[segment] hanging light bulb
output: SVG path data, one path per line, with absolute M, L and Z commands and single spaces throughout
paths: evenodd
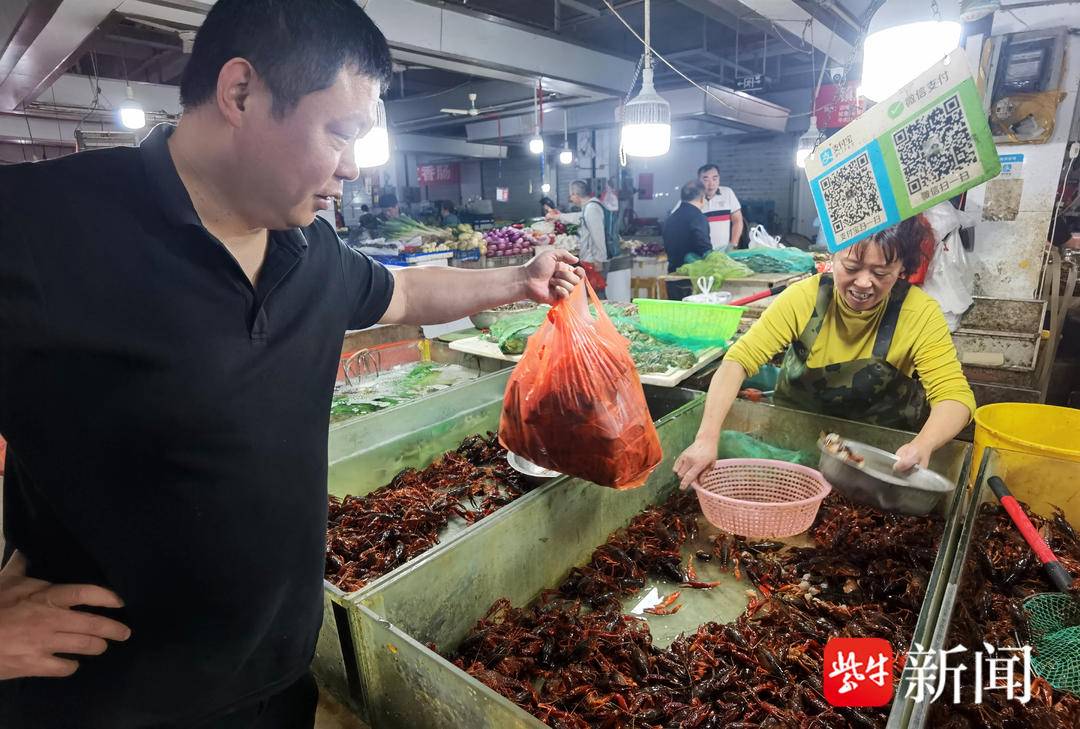
M 539 155 L 543 154 L 545 147 L 544 141 L 541 135 L 541 122 L 539 100 L 541 92 L 539 88 L 534 91 L 534 133 L 528 144 L 529 151 L 534 155 Z
M 940 19 L 932 13 L 930 3 L 907 0 L 887 0 L 872 19 L 863 49 L 863 74 L 859 94 L 875 102 L 883 101 L 959 46 L 961 31 L 956 0 L 942 0 L 943 7 Z
M 816 122 L 816 117 L 812 115 L 810 118 L 810 124 L 808 130 L 799 138 L 796 154 L 796 164 L 799 169 L 805 168 L 807 159 L 809 158 L 817 144 L 820 134 Z
M 368 168 L 379 167 L 386 164 L 390 158 L 390 149 L 386 111 L 383 100 L 379 99 L 377 103 L 375 122 L 370 131 L 363 137 L 357 140 L 355 144 L 355 160 L 358 167 L 363 169 Z
M 641 92 L 623 107 L 622 114 L 621 143 L 623 150 L 627 156 L 640 157 L 656 157 L 667 153 L 670 149 L 671 135 L 671 123 L 670 104 L 654 90 L 651 45 L 651 0 L 645 0 L 645 58 L 642 74 Z
M 541 190 L 544 195 L 548 194 L 551 190 L 551 184 L 545 181 L 541 186 Z
M 568 113 L 564 108 L 564 145 L 562 150 L 559 155 L 559 162 L 563 165 L 570 165 L 574 159 L 573 153 L 569 147 L 568 140 Z
M 135 100 L 132 88 L 129 83 L 126 87 L 126 100 L 122 102 L 119 108 L 119 118 L 121 125 L 130 130 L 138 130 L 143 129 L 146 125 L 146 117 L 145 112 L 141 104 Z

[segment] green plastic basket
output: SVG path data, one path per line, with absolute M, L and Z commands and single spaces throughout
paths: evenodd
M 707 343 L 711 346 L 725 346 L 737 330 L 744 310 L 741 306 L 696 303 L 680 301 L 649 299 L 634 299 L 633 303 L 638 307 L 641 324 L 644 329 L 658 338 L 667 338 L 689 342 Z

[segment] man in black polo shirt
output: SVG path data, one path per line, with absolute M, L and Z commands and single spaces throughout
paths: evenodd
M 702 212 L 705 201 L 703 184 L 696 179 L 684 184 L 680 190 L 681 204 L 669 217 L 663 228 L 664 247 L 668 257 L 668 274 L 673 273 L 685 263 L 686 259 L 690 254 L 702 259 L 712 251 L 708 221 Z
M 375 102 L 392 69 L 387 41 L 353 0 L 217 0 L 200 31 L 180 90 L 185 113 L 177 128 L 157 127 L 139 149 L 104 150 L 0 170 L 0 431 L 8 440 L 4 513 L 8 555 L 0 581 L 0 727 L 159 727 L 311 727 L 316 695 L 308 670 L 321 620 L 326 514 L 326 449 L 329 407 L 343 332 L 380 323 L 437 323 L 526 297 L 552 303 L 578 283 L 573 257 L 549 252 L 523 267 L 491 270 L 417 269 L 395 275 L 342 244 L 315 212 L 330 207 L 345 180 L 357 177 L 353 143 L 371 127 Z

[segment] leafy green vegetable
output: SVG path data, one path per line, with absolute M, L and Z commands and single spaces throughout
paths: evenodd
M 724 252 L 714 251 L 703 258 L 690 261 L 677 269 L 676 274 L 691 277 L 696 293 L 698 278 L 714 277 L 713 290 L 718 289 L 721 284 L 728 279 L 743 278 L 753 275 L 754 271 L 744 264 L 734 260 Z
M 616 328 L 630 343 L 630 353 L 640 374 L 649 374 L 666 372 L 672 369 L 687 369 L 696 364 L 698 355 L 687 348 L 662 342 L 640 330 L 637 318 L 629 315 L 633 307 L 604 303 L 604 307 Z M 523 353 L 528 339 L 542 324 L 547 314 L 547 308 L 497 320 L 492 326 L 488 338 L 499 344 L 500 350 L 506 355 L 518 355 Z
M 813 256 L 807 252 L 792 248 L 780 249 L 757 248 L 753 249 L 733 251 L 729 255 L 733 260 L 743 263 L 748 266 L 756 273 L 803 273 L 815 270 L 815 264 Z

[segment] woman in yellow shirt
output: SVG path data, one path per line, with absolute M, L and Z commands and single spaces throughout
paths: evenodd
M 975 408 L 974 396 L 965 378 L 945 320 L 938 304 L 921 290 L 908 284 L 902 276 L 917 269 L 920 261 L 920 243 L 929 228 L 920 215 L 881 232 L 833 256 L 833 275 L 817 275 L 791 286 L 771 304 L 748 332 L 731 348 L 711 382 L 704 413 L 695 442 L 676 460 L 675 469 L 685 489 L 715 462 L 722 425 L 745 379 L 787 347 L 774 397 L 776 405 L 916 432 L 915 438 L 897 451 L 899 471 L 927 465 L 933 452 L 952 439 L 968 424 Z

